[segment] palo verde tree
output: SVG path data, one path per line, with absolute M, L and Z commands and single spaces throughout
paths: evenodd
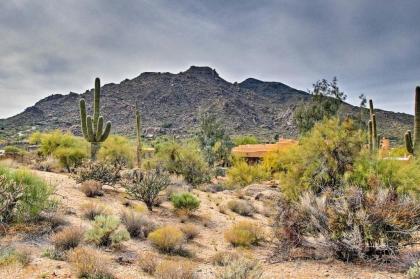
M 313 84 L 313 90 L 308 92 L 312 95 L 311 101 L 303 103 L 297 107 L 294 113 L 294 120 L 299 130 L 300 134 L 305 134 L 312 129 L 312 128 L 317 122 L 321 121 L 325 118 L 329 118 L 334 116 L 338 116 L 338 112 L 342 103 L 347 97 L 344 92 L 340 91 L 336 77 L 334 77 L 331 83 L 325 79 L 320 80 Z
M 420 86 L 417 86 L 415 92 L 415 107 L 414 128 L 414 139 L 410 130 L 406 132 L 405 136 L 405 140 L 407 151 L 407 152 L 411 154 L 416 155 L 420 153 Z
M 87 116 L 86 109 L 86 103 L 85 99 L 80 99 L 80 111 L 82 132 L 84 137 L 91 145 L 91 159 L 96 161 L 96 155 L 100 147 L 100 143 L 104 142 L 108 137 L 110 133 L 111 127 L 111 122 L 107 122 L 104 129 L 104 120 L 102 116 L 100 116 L 100 79 L 96 77 L 95 82 L 94 97 L 93 116 Z

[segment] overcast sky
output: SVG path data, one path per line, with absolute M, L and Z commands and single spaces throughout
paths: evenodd
M 377 106 L 385 109 L 412 113 L 414 87 L 420 84 L 420 1 L 414 0 L 282 0 L 201 0 L 55 0 L 0 0 L 0 117 L 7 117 L 20 112 L 40 99 L 54 93 L 83 92 L 93 86 L 94 76 L 102 77 L 102 83 L 119 82 L 126 78 L 133 78 L 145 71 L 174 72 L 184 71 L 191 65 L 207 65 L 217 70 L 221 76 L 229 81 L 241 81 L 249 76 L 268 81 L 279 81 L 301 90 L 310 89 L 315 81 L 322 78 L 338 77 L 340 87 L 349 95 L 349 101 L 356 104 L 361 93 L 373 98 Z

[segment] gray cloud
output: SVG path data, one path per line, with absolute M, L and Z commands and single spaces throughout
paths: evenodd
M 279 0 L 204 1 L 192 0 L 118 0 L 67 0 L 55 1 L 10 0 L 0 2 L 0 98 L 0 117 L 6 117 L 21 111 L 41 98 L 53 93 L 81 92 L 92 87 L 94 77 L 100 76 L 104 82 L 115 82 L 136 76 L 144 71 L 165 71 L 178 72 L 186 69 L 190 65 L 209 65 L 230 81 L 240 81 L 248 77 L 280 81 L 303 90 L 310 88 L 313 82 L 321 78 L 338 77 L 341 86 L 350 97 L 349 101 L 357 104 L 357 96 L 363 93 L 375 99 L 375 103 L 382 108 L 399 111 L 411 112 L 414 87 L 420 82 L 420 52 L 419 48 L 420 34 L 416 18 L 420 5 L 418 1 L 309 0 L 305 1 Z

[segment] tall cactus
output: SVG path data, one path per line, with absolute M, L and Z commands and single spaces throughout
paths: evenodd
M 142 148 L 141 135 L 141 118 L 137 103 L 136 104 L 136 144 L 137 144 L 136 148 L 137 166 L 139 169 L 141 166 L 141 156 L 142 156 L 141 152 Z
M 96 154 L 100 147 L 100 143 L 104 142 L 108 137 L 110 133 L 111 127 L 111 122 L 107 122 L 104 130 L 104 120 L 102 116 L 100 116 L 100 79 L 96 77 L 95 82 L 94 97 L 93 116 L 93 120 L 91 116 L 87 116 L 86 109 L 86 103 L 85 99 L 80 99 L 80 110 L 81 124 L 82 132 L 84 137 L 91 145 L 91 159 L 96 161 Z
M 370 114 L 369 127 L 368 133 L 369 131 L 369 150 L 371 151 L 378 150 L 380 146 L 379 147 L 380 140 L 378 139 L 377 126 L 376 115 L 374 112 L 373 102 L 371 98 L 369 101 L 369 110 Z
M 411 131 L 407 131 L 405 135 L 405 141 L 408 154 L 409 153 L 415 155 L 419 153 L 420 153 L 420 88 L 418 85 L 415 90 L 415 106 L 414 127 L 414 138 L 412 135 Z

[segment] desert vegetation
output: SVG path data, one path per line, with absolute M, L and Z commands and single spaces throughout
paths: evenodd
M 339 88 L 336 80 L 317 82 L 314 86 L 312 104 L 296 108 L 296 121 L 301 133 L 298 143 L 286 149 L 271 150 L 258 160 L 251 161 L 246 157 L 232 157 L 231 148 L 236 145 L 259 143 L 257 137 L 249 135 L 228 136 L 220 119 L 210 113 L 203 114 L 196 137 L 185 139 L 164 138 L 148 139 L 142 137 L 140 112 L 137 106 L 133 108 L 134 138 L 111 134 L 111 127 L 100 114 L 100 84 L 97 78 L 94 91 L 93 116 L 87 116 L 86 101 L 80 101 L 81 138 L 61 131 L 34 132 L 28 141 L 38 149 L 29 151 L 9 145 L 0 169 L 0 274 L 5 276 L 12 266 L 23 275 L 34 270 L 31 259 L 37 258 L 36 278 L 66 278 L 70 276 L 86 278 L 275 278 L 287 271 L 292 279 L 305 276 L 305 272 L 290 265 L 290 261 L 314 270 L 334 270 L 332 277 L 351 278 L 347 268 L 362 278 L 418 277 L 419 271 L 420 167 L 417 155 L 420 121 L 420 88 L 416 89 L 414 134 L 409 131 L 401 137 L 407 142 L 384 152 L 373 101 L 369 100 L 369 108 L 360 108 L 368 117 L 356 119 L 340 113 L 340 107 L 346 96 Z M 144 146 L 153 147 L 154 156 L 144 157 Z M 310 273 L 309 278 L 323 278 L 316 273 Z M 378 268 L 384 269 L 378 277 Z

